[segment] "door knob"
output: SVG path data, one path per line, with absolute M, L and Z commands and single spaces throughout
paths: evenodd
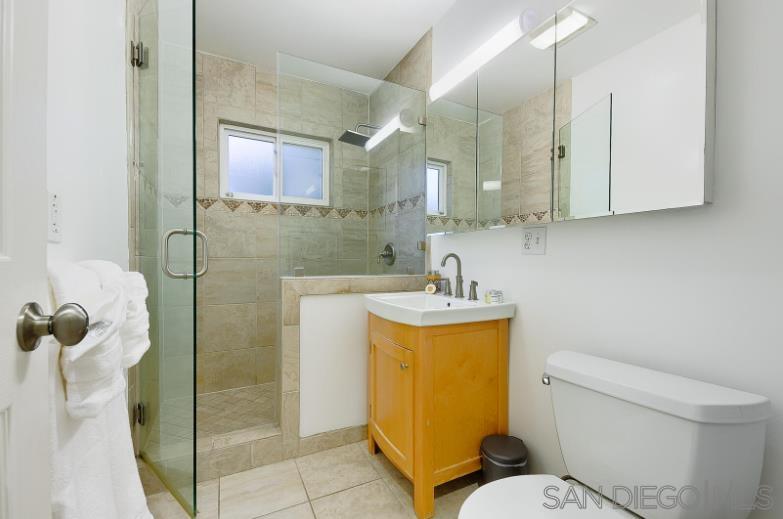
M 17 341 L 21 349 L 26 352 L 34 351 L 39 345 L 42 337 L 52 335 L 64 346 L 72 346 L 81 342 L 88 333 L 89 323 L 89 315 L 83 307 L 75 303 L 70 303 L 60 306 L 53 316 L 45 315 L 39 304 L 32 302 L 24 305 L 17 318 Z

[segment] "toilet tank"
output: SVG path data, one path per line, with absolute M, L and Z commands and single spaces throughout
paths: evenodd
M 748 516 L 759 491 L 762 502 L 766 490 L 759 488 L 765 441 L 766 421 L 770 414 L 770 402 L 765 397 L 580 353 L 563 351 L 553 354 L 547 359 L 546 374 L 550 382 L 552 403 L 561 450 L 569 475 L 647 519 L 743 519 Z

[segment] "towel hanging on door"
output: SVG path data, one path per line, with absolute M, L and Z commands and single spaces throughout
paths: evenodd
M 140 480 L 133 448 L 125 389 L 126 385 L 123 370 L 135 364 L 149 348 L 149 318 L 146 307 L 147 288 L 140 274 L 123 272 L 119 266 L 106 262 L 91 261 L 79 263 L 61 263 L 50 265 L 49 272 L 55 307 L 67 301 L 80 303 L 89 312 L 91 323 L 87 337 L 75 346 L 62 348 L 54 340 L 50 340 L 51 459 L 53 517 L 57 519 L 151 519 Z

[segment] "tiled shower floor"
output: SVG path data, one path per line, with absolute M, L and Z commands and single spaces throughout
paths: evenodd
M 236 437 L 243 441 L 269 436 L 271 432 L 278 431 L 275 413 L 275 383 L 269 383 L 218 392 L 196 395 L 196 445 L 199 452 L 212 450 L 213 442 L 221 441 L 227 445 Z M 165 471 L 176 487 L 187 486 L 191 480 L 193 443 L 193 398 L 170 399 L 161 407 L 160 420 L 150 425 L 149 433 L 142 450 L 145 457 L 155 462 L 161 470 Z
M 380 453 L 372 456 L 368 453 L 366 441 L 357 443 L 253 469 L 199 484 L 197 490 L 198 497 L 199 519 L 315 519 L 415 519 L 412 503 L 412 484 Z M 456 519 L 460 508 L 467 496 L 477 488 L 477 475 L 473 474 L 448 483 L 436 488 L 435 519 Z M 183 519 L 187 517 L 171 495 L 145 483 L 150 510 L 156 519 Z
M 197 437 L 202 438 L 210 437 L 275 423 L 275 383 L 263 384 L 211 393 L 197 395 L 196 401 L 197 431 Z

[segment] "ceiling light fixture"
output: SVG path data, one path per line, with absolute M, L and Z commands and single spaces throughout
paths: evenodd
M 448 92 L 478 70 L 484 65 L 516 42 L 538 23 L 538 17 L 533 10 L 528 9 L 508 23 L 488 40 L 475 50 L 430 87 L 429 96 L 431 101 L 441 98 Z
M 554 44 L 561 44 L 575 37 L 595 25 L 597 21 L 589 16 L 573 8 L 565 8 L 530 32 L 530 44 L 537 49 L 544 50 L 551 48 Z
M 375 147 L 392 134 L 401 128 L 401 121 L 399 115 L 395 115 L 395 117 L 387 123 L 370 138 L 365 145 L 365 149 L 369 151 Z
M 416 118 L 412 110 L 404 108 L 374 134 L 369 139 L 364 146 L 367 151 L 371 150 L 391 135 L 398 130 L 408 133 L 415 133 L 418 127 Z

